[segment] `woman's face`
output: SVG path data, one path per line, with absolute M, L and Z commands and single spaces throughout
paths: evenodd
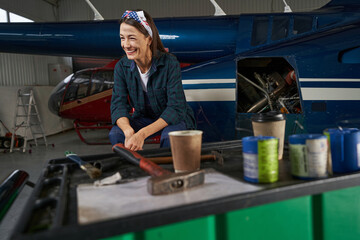
M 120 27 L 120 33 L 121 45 L 125 52 L 129 60 L 136 60 L 140 61 L 145 59 L 150 50 L 151 38 L 147 37 L 134 27 L 128 24 L 124 23 L 122 23 Z

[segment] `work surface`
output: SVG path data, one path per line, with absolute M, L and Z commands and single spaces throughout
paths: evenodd
M 145 190 L 145 183 L 148 176 L 137 167 L 129 164 L 113 153 L 90 156 L 81 156 L 84 161 L 98 161 L 108 164 L 109 169 L 103 172 L 102 179 L 119 171 L 124 179 L 136 179 L 131 182 L 99 188 L 94 190 L 93 181 L 75 164 L 64 158 L 50 160 L 44 169 L 17 227 L 12 239 L 79 239 L 81 235 L 93 239 L 115 236 L 123 233 L 139 231 L 157 226 L 235 210 L 302 196 L 311 195 L 333 190 L 360 185 L 360 172 L 334 176 L 324 179 L 309 181 L 294 179 L 290 174 L 290 165 L 285 151 L 285 159 L 279 162 L 279 181 L 271 184 L 252 184 L 243 180 L 241 140 L 204 144 L 201 153 L 207 154 L 214 150 L 221 151 L 224 158 L 224 165 L 215 161 L 209 162 L 202 162 L 201 169 L 215 169 L 206 173 L 205 184 L 186 192 L 163 196 L 151 196 Z M 170 156 L 170 149 L 153 149 L 144 151 L 141 154 L 147 157 L 162 156 Z M 161 166 L 173 171 L 171 164 Z

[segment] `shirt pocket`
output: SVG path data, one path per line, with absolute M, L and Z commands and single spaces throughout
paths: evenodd
M 167 102 L 167 89 L 164 87 L 165 88 L 153 89 L 154 98 L 158 107 L 160 111 L 162 111 L 166 108 Z

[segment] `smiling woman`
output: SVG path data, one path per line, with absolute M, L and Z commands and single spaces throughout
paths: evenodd
M 146 73 L 149 69 L 151 65 L 151 59 L 152 53 L 149 47 L 151 43 L 151 37 L 146 37 L 135 28 L 130 25 L 126 24 L 122 24 L 120 28 L 120 33 L 121 45 L 125 52 L 129 60 L 134 60 L 137 64 L 137 66 L 141 69 L 141 73 Z
M 195 129 L 195 120 L 192 110 L 186 101 L 182 84 L 181 79 L 180 65 L 176 58 L 172 55 L 166 52 L 162 43 L 157 29 L 150 15 L 144 11 L 140 10 L 137 11 L 126 11 L 123 15 L 120 21 L 120 32 L 121 46 L 124 50 L 126 54 L 117 64 L 114 71 L 114 86 L 112 95 L 111 112 L 112 122 L 114 125 L 109 135 L 112 145 L 119 143 L 124 143 L 125 147 L 134 151 L 141 150 L 145 139 L 161 134 L 160 147 L 170 147 L 168 132 L 173 131 L 191 129 Z M 135 109 L 134 113 L 130 116 L 129 112 L 133 108 Z

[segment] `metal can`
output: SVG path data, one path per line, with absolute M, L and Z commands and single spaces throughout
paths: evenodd
M 331 129 L 326 129 L 323 133 L 327 136 L 331 154 L 332 168 L 333 172 L 340 173 L 351 172 L 360 170 L 360 133 L 359 129 L 355 128 L 333 128 Z
M 297 134 L 289 136 L 289 147 L 291 167 L 291 172 L 293 176 L 299 178 L 304 179 L 308 179 L 323 178 L 328 176 L 327 168 L 328 156 L 328 151 L 327 136 L 320 134 Z
M 246 181 L 258 183 L 270 183 L 278 181 L 278 147 L 279 141 L 277 138 L 270 136 L 252 136 L 242 138 L 243 150 L 243 158 L 244 178 Z

